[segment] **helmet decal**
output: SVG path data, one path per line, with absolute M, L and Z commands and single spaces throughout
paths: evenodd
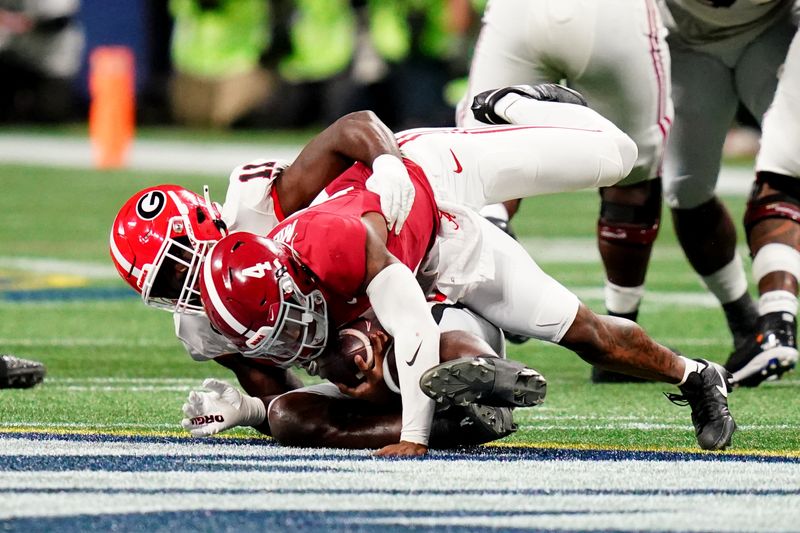
M 141 196 L 136 205 L 136 212 L 139 217 L 144 220 L 151 220 L 157 217 L 165 207 L 166 203 L 166 199 L 164 193 L 159 190 L 152 190 Z

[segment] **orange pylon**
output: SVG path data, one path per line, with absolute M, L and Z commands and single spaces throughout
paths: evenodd
M 129 48 L 121 46 L 102 46 L 94 49 L 90 56 L 89 90 L 90 94 L 89 132 L 93 147 L 95 164 L 99 168 L 119 168 L 125 165 L 128 149 L 135 133 L 135 82 L 134 55 Z

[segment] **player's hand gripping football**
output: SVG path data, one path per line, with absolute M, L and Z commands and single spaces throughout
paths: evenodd
M 207 391 L 191 391 L 182 409 L 185 417 L 180 424 L 195 437 L 213 435 L 237 426 L 254 426 L 263 423 L 266 417 L 266 408 L 262 400 L 243 394 L 233 386 L 224 381 L 211 378 L 204 380 L 202 387 Z
M 395 234 L 399 234 L 413 206 L 415 195 L 415 190 L 405 166 L 400 159 L 390 154 L 384 154 L 377 157 L 372 164 L 373 173 L 366 181 L 366 188 L 380 196 L 382 212 L 387 221 L 387 226 L 390 231 L 394 230 Z
M 344 384 L 336 383 L 341 392 L 355 398 L 378 404 L 383 404 L 396 401 L 398 397 L 387 386 L 384 380 L 383 363 L 389 338 L 382 330 L 374 330 L 369 336 L 374 356 L 371 367 L 359 354 L 352 359 L 364 377 L 363 382 L 354 387 L 350 387 Z

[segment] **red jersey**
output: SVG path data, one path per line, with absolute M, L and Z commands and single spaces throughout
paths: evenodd
M 368 212 L 381 213 L 380 197 L 366 188 L 366 180 L 373 174 L 370 168 L 357 162 L 325 188 L 327 198 L 283 220 L 267 234 L 268 238 L 285 243 L 292 247 L 304 265 L 313 272 L 318 281 L 318 286 L 327 301 L 329 316 L 334 327 L 338 327 L 356 318 L 370 307 L 365 291 L 367 231 L 361 219 Z M 411 161 L 403 159 L 416 191 L 415 199 L 410 213 L 399 235 L 389 231 L 386 244 L 388 251 L 414 272 L 432 244 L 438 228 L 438 213 L 432 189 L 421 168 Z

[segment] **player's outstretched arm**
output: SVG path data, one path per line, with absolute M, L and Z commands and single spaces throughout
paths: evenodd
M 307 206 L 320 191 L 355 162 L 361 162 L 370 167 L 379 156 L 387 154 L 400 159 L 400 152 L 393 133 L 372 111 L 358 111 L 341 117 L 311 140 L 276 182 L 276 188 L 283 212 L 288 215 Z
M 226 382 L 218 380 L 207 380 L 202 384 L 206 391 L 191 391 L 183 408 L 185 417 L 181 424 L 195 436 L 207 436 L 239 426 L 251 426 L 263 434 L 272 435 L 262 407 L 268 406 L 272 399 L 283 393 L 302 387 L 301 381 L 287 369 L 283 369 L 263 364 L 258 360 L 245 358 L 239 354 L 227 354 L 214 358 L 218 363 L 233 371 L 241 385 L 247 394 L 243 394 Z
M 429 312 L 425 297 L 412 272 L 389 253 L 385 245 L 386 233 L 385 226 L 371 213 L 362 218 L 367 229 L 367 265 L 366 292 L 378 320 L 395 340 L 395 356 L 402 403 L 402 426 L 399 443 L 386 446 L 378 451 L 377 455 L 394 456 L 408 456 L 426 454 L 435 404 L 422 391 L 419 384 L 423 372 L 439 363 L 439 350 L 440 330 Z
M 182 408 L 185 417 L 180 424 L 195 437 L 213 435 L 238 426 L 246 426 L 259 427 L 266 423 L 266 404 L 261 399 L 243 394 L 231 384 L 221 380 L 211 378 L 203 381 L 202 390 L 192 390 Z

